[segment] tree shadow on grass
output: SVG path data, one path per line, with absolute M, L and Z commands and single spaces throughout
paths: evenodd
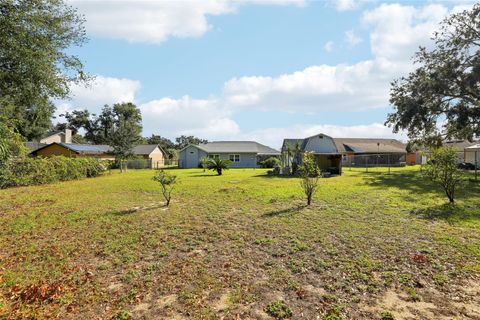
M 293 207 L 270 211 L 263 214 L 262 213 L 262 217 L 266 217 L 266 218 L 290 214 L 301 211 L 308 206 L 305 204 L 302 205 L 298 205 Z
M 410 212 L 411 214 L 423 219 L 430 220 L 444 220 L 450 223 L 461 221 L 480 221 L 480 207 L 475 205 L 466 205 L 454 204 L 446 203 L 441 205 L 425 208 L 419 209 L 415 209 Z
M 252 176 L 255 178 L 269 178 L 267 179 L 277 178 L 286 179 L 299 178 L 299 176 L 297 175 L 275 175 L 261 174 L 260 174 Z
M 142 211 L 147 211 L 156 209 L 160 209 L 164 210 L 168 209 L 168 208 L 165 203 L 160 204 L 148 206 L 137 206 L 117 211 L 111 212 L 110 214 L 117 216 L 124 216 Z
M 363 181 L 373 187 L 377 187 L 383 189 L 386 187 L 391 187 L 400 189 L 404 190 L 408 190 L 412 191 L 416 193 L 430 193 L 434 187 L 431 183 L 422 176 L 420 172 L 410 172 L 394 173 L 368 172 L 363 173 Z

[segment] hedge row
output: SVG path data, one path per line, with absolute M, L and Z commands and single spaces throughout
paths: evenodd
M 34 158 L 26 157 L 12 159 L 0 166 L 0 188 L 4 188 L 18 186 L 22 186 L 46 184 L 61 181 L 80 179 L 82 178 L 99 176 L 105 172 L 107 168 L 107 164 L 102 163 L 102 161 L 94 158 L 71 158 L 60 156 L 55 157 L 45 158 L 36 157 Z

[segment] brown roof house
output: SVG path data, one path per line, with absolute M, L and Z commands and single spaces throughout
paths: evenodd
M 55 156 L 78 157 L 93 157 L 105 160 L 114 160 L 115 158 L 112 147 L 108 145 L 75 144 L 72 143 L 55 142 L 41 146 L 30 153 L 32 156 L 41 156 L 46 157 Z M 158 145 L 154 144 L 155 145 L 138 145 L 133 148 L 133 153 L 138 158 L 148 160 L 150 161 L 148 166 L 152 168 L 158 168 L 164 165 L 164 162 L 166 157 L 165 153 Z

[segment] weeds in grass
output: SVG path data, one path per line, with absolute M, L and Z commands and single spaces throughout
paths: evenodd
M 292 317 L 293 313 L 291 309 L 286 305 L 284 301 L 280 300 L 275 300 L 268 304 L 265 309 L 265 312 L 276 319 L 287 319 Z

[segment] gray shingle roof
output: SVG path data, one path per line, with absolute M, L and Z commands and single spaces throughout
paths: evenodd
M 334 138 L 335 143 L 339 152 L 369 153 L 385 152 L 392 153 L 406 153 L 406 147 L 403 143 L 399 141 L 394 139 L 356 138 Z
M 147 144 L 143 145 L 139 145 L 135 146 L 133 150 L 134 154 L 139 155 L 148 155 L 154 151 L 158 146 L 157 144 Z
M 199 148 L 209 153 L 253 153 L 262 155 L 280 155 L 279 151 L 269 147 L 253 141 L 217 141 L 204 144 L 198 145 Z

